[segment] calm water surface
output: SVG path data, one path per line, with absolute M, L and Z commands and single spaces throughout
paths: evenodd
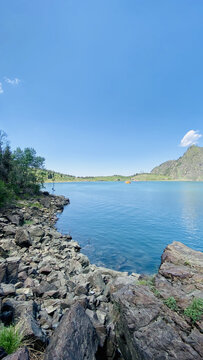
M 70 197 L 70 203 L 59 216 L 57 227 L 59 231 L 65 234 L 70 233 L 74 239 L 82 246 L 82 252 L 87 255 L 92 263 L 121 271 L 154 273 L 160 264 L 160 257 L 166 245 L 174 241 L 180 241 L 196 250 L 203 251 L 203 183 L 189 182 L 134 182 L 128 185 L 122 182 L 86 182 L 82 183 L 61 183 L 55 184 L 55 194 Z M 52 184 L 46 184 L 46 189 L 51 192 Z

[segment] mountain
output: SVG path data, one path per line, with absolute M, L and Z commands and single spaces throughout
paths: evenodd
M 156 167 L 150 172 L 154 175 L 159 175 L 166 176 L 172 179 L 181 180 L 203 180 L 203 147 L 200 147 L 193 145 L 184 153 L 184 155 L 177 160 L 171 160 L 167 161 Z

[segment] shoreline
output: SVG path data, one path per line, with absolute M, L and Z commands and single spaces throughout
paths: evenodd
M 73 183 L 88 182 L 92 183 L 97 182 L 106 182 L 125 183 L 125 180 L 119 180 L 121 181 L 115 180 L 79 180 L 69 181 L 71 180 L 63 181 L 59 181 L 57 180 L 56 182 L 50 181 L 45 180 L 44 184 L 52 183 L 50 184 L 65 183 Z M 183 180 L 178 179 L 174 179 L 172 180 L 129 180 L 133 183 L 134 181 L 135 183 L 138 182 L 195 182 L 200 183 L 198 182 L 203 182 L 203 180 L 192 180 L 186 179 L 188 180 L 181 179 Z
M 77 331 L 80 343 L 87 346 L 86 350 L 81 346 L 78 359 L 83 359 L 86 351 L 93 351 L 91 359 L 126 360 L 139 357 L 140 359 L 157 358 L 162 347 L 162 358 L 165 359 L 175 351 L 178 359 L 185 359 L 185 350 L 189 355 L 187 359 L 202 359 L 203 351 L 198 345 L 203 336 L 199 329 L 203 327 L 203 319 L 195 324 L 189 319 L 184 316 L 184 309 L 191 303 L 194 292 L 197 297 L 203 297 L 203 253 L 192 250 L 180 243 L 175 242 L 167 247 L 164 252 L 158 273 L 154 277 L 149 276 L 116 271 L 91 264 L 86 256 L 80 252 L 80 245 L 72 239 L 70 235 L 63 235 L 56 230 L 57 213 L 62 212 L 64 207 L 69 204 L 69 200 L 61 196 L 50 195 L 45 191 L 40 197 L 22 201 L 17 205 L 3 211 L 0 216 L 1 235 L 0 240 L 0 282 L 1 320 L 9 307 L 13 320 L 16 324 L 23 320 L 21 328 L 27 339 L 32 338 L 34 350 L 41 348 L 45 354 L 44 360 L 65 360 L 71 345 L 78 352 L 72 330 Z M 173 311 L 164 303 L 170 296 L 174 297 L 177 304 L 178 311 Z M 77 318 L 75 325 L 75 330 L 67 324 L 67 319 Z M 71 344 L 65 343 L 65 335 L 67 331 L 71 339 Z M 157 325 L 162 334 L 160 340 L 156 339 Z M 192 335 L 193 346 L 187 334 L 189 328 Z M 167 340 L 170 333 L 174 340 L 169 344 Z M 151 342 L 148 343 L 147 329 L 149 329 Z M 90 331 L 92 335 L 87 341 L 87 335 Z M 176 339 L 181 343 L 181 348 L 176 343 Z M 59 338 L 64 335 L 63 342 Z M 152 347 L 153 339 L 156 345 Z M 32 346 L 30 352 L 32 358 Z M 181 324 L 181 328 L 176 324 Z

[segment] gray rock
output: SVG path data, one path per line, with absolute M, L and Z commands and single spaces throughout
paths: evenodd
M 20 228 L 16 231 L 15 240 L 16 244 L 21 247 L 28 247 L 32 245 L 31 239 L 30 235 L 28 231 L 22 228 Z
M 7 296 L 11 295 L 9 296 L 15 295 L 15 286 L 12 284 L 7 284 L 1 283 L 0 286 L 0 296 Z
M 31 339 L 35 346 L 39 345 L 40 346 L 46 343 L 46 337 L 44 333 L 42 331 L 39 325 L 31 313 L 25 313 L 23 317 L 18 323 L 18 327 L 20 332 L 22 332 L 25 339 Z
M 118 344 L 124 359 L 131 360 L 137 359 L 144 360 L 154 359 L 159 360 L 199 360 L 203 358 L 203 348 L 198 347 L 199 342 L 203 344 L 203 334 L 198 333 L 198 337 L 194 332 L 192 337 L 188 336 L 190 328 L 186 322 L 179 315 L 163 305 L 162 301 L 156 298 L 147 286 L 139 286 L 127 285 L 112 295 L 115 306 L 114 315 L 116 319 L 115 327 Z
M 40 241 L 43 237 L 45 234 L 45 232 L 43 228 L 41 227 L 43 226 L 30 226 L 29 228 L 29 232 L 31 236 L 34 240 L 38 240 Z
M 19 266 L 21 258 L 19 257 L 9 257 L 6 259 L 7 263 L 7 282 L 10 283 L 14 284 L 16 283 L 18 278 L 18 274 Z
M 5 225 L 3 230 L 5 234 L 5 236 L 14 236 L 16 232 L 16 227 L 13 225 Z
M 84 309 L 78 304 L 76 304 L 70 310 L 66 312 L 54 333 L 50 341 L 50 343 L 46 351 L 44 360 L 96 360 L 96 355 L 98 348 L 99 341 L 95 330 L 89 318 L 85 313 Z
M 40 297 L 45 293 L 47 293 L 51 291 L 56 291 L 58 290 L 56 286 L 53 284 L 49 284 L 48 282 L 44 281 L 42 281 L 39 286 L 35 287 L 33 290 L 33 291 L 36 295 L 36 296 Z
M 7 268 L 5 260 L 0 260 L 0 283 L 3 282 L 7 281 L 6 280 L 6 272 Z
M 21 348 L 19 350 L 12 354 L 5 357 L 4 356 L 4 360 L 28 360 L 30 359 L 28 349 L 25 347 Z
M 23 225 L 24 219 L 23 214 L 9 214 L 8 216 L 7 214 L 7 219 L 13 224 L 18 226 Z

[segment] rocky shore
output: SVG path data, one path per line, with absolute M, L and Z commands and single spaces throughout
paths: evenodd
M 61 196 L 52 196 L 46 192 L 37 198 L 21 201 L 11 208 L 2 210 L 0 216 L 0 320 L 4 325 L 17 324 L 24 337 L 24 342 L 27 346 L 20 349 L 14 354 L 7 356 L 0 348 L 0 359 L 13 360 L 41 359 L 48 360 L 173 360 L 199 360 L 203 358 L 203 319 L 201 315 L 195 320 L 185 312 L 194 299 L 203 299 L 203 253 L 192 250 L 177 241 L 166 248 L 162 256 L 161 265 L 157 274 L 153 277 L 143 275 L 122 273 L 90 264 L 88 258 L 80 252 L 80 245 L 71 239 L 71 235 L 63 235 L 56 230 L 57 212 L 61 212 L 70 201 Z

